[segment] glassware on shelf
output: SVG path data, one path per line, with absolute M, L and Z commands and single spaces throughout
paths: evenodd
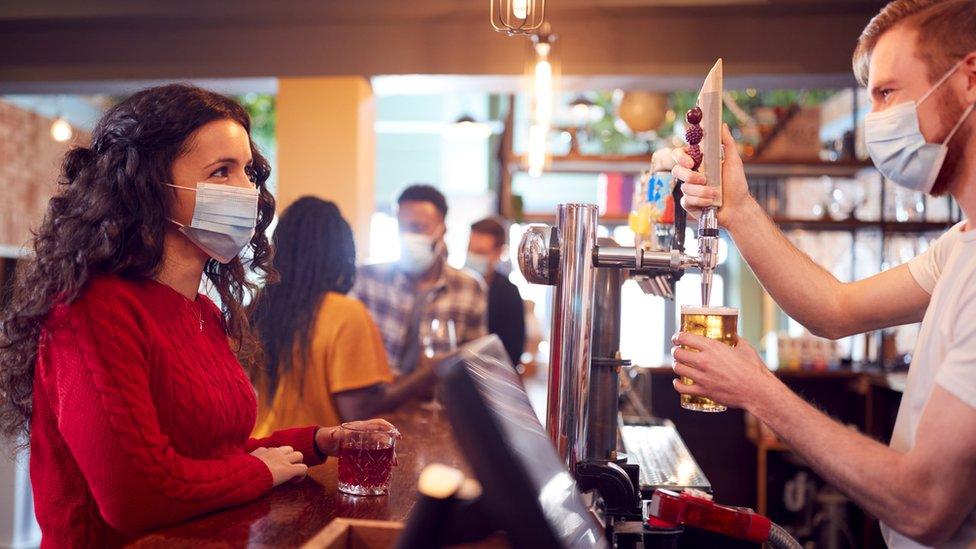
M 867 202 L 867 192 L 862 183 L 856 180 L 826 176 L 822 176 L 820 180 L 823 190 L 822 204 L 814 205 L 814 213 L 819 219 L 837 221 L 850 221 L 859 219 L 858 212 Z
M 925 194 L 910 190 L 886 180 L 884 189 L 885 195 L 885 205 L 884 220 L 895 222 L 910 222 L 923 221 L 925 217 Z

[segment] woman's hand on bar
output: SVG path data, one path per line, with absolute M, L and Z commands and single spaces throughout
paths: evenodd
M 724 150 L 724 159 L 722 167 L 722 190 L 723 204 L 718 213 L 718 222 L 724 227 L 728 228 L 730 223 L 734 223 L 734 217 L 741 212 L 752 198 L 749 192 L 742 161 L 735 142 L 727 126 L 723 123 L 722 136 L 722 143 Z M 684 182 L 681 187 L 683 194 L 681 204 L 692 218 L 698 219 L 704 208 L 711 206 L 719 195 L 720 189 L 706 186 L 705 174 L 692 170 L 695 161 L 681 148 L 675 148 L 673 152 L 673 158 L 676 164 L 672 171 L 673 178 Z
M 695 385 L 686 385 L 677 378 L 672 382 L 677 392 L 694 396 L 704 396 L 727 406 L 746 409 L 762 394 L 767 382 L 775 379 L 751 345 L 741 338 L 734 348 L 721 342 L 694 334 L 679 332 L 672 337 L 673 349 L 674 371 L 677 375 L 690 378 Z
M 278 486 L 293 479 L 300 480 L 307 474 L 308 467 L 303 463 L 303 455 L 289 446 L 283 446 L 270 448 L 260 447 L 249 454 L 262 460 L 272 473 L 274 486 Z
M 337 456 L 338 454 L 341 441 L 340 426 L 334 426 L 332 427 L 322 427 L 316 432 L 315 441 L 317 447 L 320 453 L 326 456 Z M 396 438 L 400 439 L 401 435 L 394 425 L 383 419 L 376 418 L 367 420 L 347 422 L 346 425 L 354 429 L 392 429 L 395 433 Z

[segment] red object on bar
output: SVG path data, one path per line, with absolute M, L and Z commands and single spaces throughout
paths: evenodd
M 771 528 L 771 521 L 767 518 L 751 511 L 719 505 L 708 499 L 686 492 L 679 493 L 667 490 L 656 490 L 648 507 L 648 525 L 657 528 L 685 525 L 722 534 L 734 538 L 758 542 L 767 542 Z

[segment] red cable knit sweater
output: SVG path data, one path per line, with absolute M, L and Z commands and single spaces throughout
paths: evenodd
M 319 463 L 314 445 L 314 426 L 276 432 L 267 439 L 248 439 L 256 418 L 256 398 L 248 379 L 230 349 L 218 308 L 203 295 L 192 302 L 168 286 L 152 281 L 130 282 L 113 276 L 92 280 L 82 295 L 71 304 L 55 307 L 42 331 L 35 375 L 30 466 L 37 518 L 43 532 L 42 547 L 100 547 L 120 545 L 139 533 L 214 510 L 251 501 L 272 489 L 272 474 L 263 462 L 247 453 L 260 446 L 290 445 L 302 452 L 308 465 Z

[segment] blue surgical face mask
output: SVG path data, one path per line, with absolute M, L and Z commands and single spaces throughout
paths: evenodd
M 219 184 L 201 183 L 195 188 L 169 184 L 172 187 L 196 192 L 196 196 L 192 219 L 189 225 L 184 225 L 172 219 L 169 220 L 179 226 L 182 233 L 209 256 L 221 263 L 226 264 L 233 260 L 252 239 L 256 225 L 259 191 L 255 188 L 245 188 Z
M 465 263 L 465 267 L 479 274 L 483 277 L 486 277 L 492 269 L 492 263 L 491 258 L 487 255 L 468 252 Z
M 440 247 L 434 238 L 425 234 L 409 233 L 402 233 L 400 237 L 401 253 L 399 264 L 402 270 L 408 274 L 415 276 L 426 272 L 433 264 L 439 255 Z
M 912 190 L 927 193 L 931 191 L 948 152 L 948 143 L 973 110 L 976 104 L 970 105 L 942 143 L 927 143 L 920 130 L 917 107 L 947 80 L 961 65 L 961 61 L 949 70 L 918 102 L 912 101 L 901 103 L 881 112 L 867 114 L 865 121 L 865 136 L 868 152 L 877 169 L 887 178 L 896 183 Z

